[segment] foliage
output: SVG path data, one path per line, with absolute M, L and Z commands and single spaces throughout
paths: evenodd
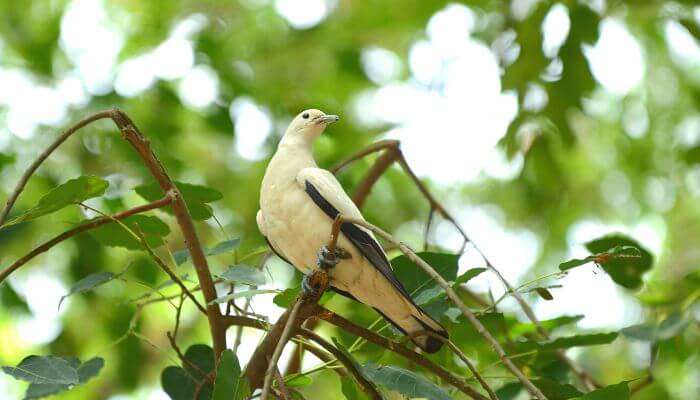
M 699 67 L 696 59 L 700 29 L 696 2 L 474 1 L 448 5 L 438 1 L 323 2 L 326 14 L 318 25 L 300 29 L 282 15 L 284 1 L 212 1 L 92 2 L 39 0 L 31 3 L 0 1 L 0 202 L 2 206 L 29 165 L 67 125 L 95 111 L 119 107 L 133 119 L 180 190 L 197 230 L 218 291 L 215 302 L 232 313 L 270 320 L 293 304 L 299 293 L 301 276 L 279 261 L 262 260 L 267 246 L 256 227 L 259 183 L 284 125 L 299 111 L 312 106 L 344 117 L 313 149 L 320 166 L 328 167 L 386 135 L 409 141 L 412 131 L 400 130 L 406 122 L 424 117 L 423 135 L 433 135 L 433 100 L 418 109 L 372 108 L 381 89 L 421 88 L 430 100 L 455 95 L 444 85 L 447 75 L 474 78 L 445 58 L 420 52 L 437 39 L 440 13 L 450 9 L 473 16 L 472 26 L 450 33 L 455 46 L 431 51 L 459 52 L 459 35 L 469 35 L 468 48 L 490 53 L 500 74 L 498 93 L 518 102 L 501 137 L 492 138 L 512 174 L 495 174 L 487 166 L 477 178 L 430 182 L 428 168 L 417 172 L 441 205 L 454 214 L 475 243 L 524 236 L 533 260 L 519 259 L 507 240 L 485 253 L 515 289 L 503 290 L 483 261 L 468 243 L 462 259 L 449 224 L 435 212 L 421 257 L 440 273 L 525 374 L 551 399 L 686 399 L 698 397 L 698 332 L 700 207 Z M 214 364 L 206 320 L 188 298 L 180 305 L 180 280 L 205 307 L 191 256 L 169 205 L 79 234 L 41 254 L 0 284 L 0 329 L 3 397 L 146 398 L 158 387 L 173 399 L 245 398 L 251 389 L 242 372 L 259 338 L 250 327 L 243 329 L 243 343 Z M 87 208 L 109 215 L 163 198 L 164 192 L 109 121 L 88 125 L 61 145 L 32 176 L 0 231 L 0 268 L 4 268 L 54 236 L 101 216 Z M 486 341 L 449 300 L 442 289 L 405 256 L 389 251 L 397 276 L 418 304 L 445 326 L 453 343 L 474 363 L 501 400 L 527 396 L 521 383 L 509 374 Z M 387 397 L 467 398 L 427 369 L 322 321 L 316 329 Z M 378 181 L 362 210 L 366 218 L 416 249 L 422 248 L 425 218 L 434 208 L 399 168 L 390 168 Z M 610 22 L 624 27 L 642 48 L 643 79 L 623 94 L 607 88 L 588 54 Z M 594 304 L 599 290 L 613 286 L 632 311 L 629 321 L 587 330 L 596 315 L 570 310 L 541 320 L 547 339 L 513 300 L 516 293 L 539 314 L 568 292 L 581 293 L 566 276 L 595 282 L 575 301 Z M 288 375 L 279 363 L 293 396 L 368 398 L 352 376 L 336 376 L 337 362 Z M 357 324 L 399 342 L 403 338 L 370 308 L 328 292 L 319 303 Z M 426 358 L 480 390 L 464 364 L 446 347 Z M 462 151 L 484 135 L 467 122 L 468 108 L 454 112 L 461 136 L 443 146 Z M 555 10 L 564 8 L 570 25 L 560 44 L 551 48 L 543 26 Z M 338 179 L 351 194 L 376 157 L 370 156 L 341 171 Z M 565 351 L 602 386 L 590 392 L 556 352 Z M 384 81 L 368 65 L 370 50 L 378 50 L 397 71 Z M 187 91 L 205 90 L 200 76 L 214 76 L 215 99 L 203 105 L 193 103 Z M 159 67 L 148 57 L 173 51 L 178 62 Z M 485 240 L 486 224 L 513 233 Z M 429 85 L 418 78 L 426 64 L 437 71 Z M 179 357 L 167 340 L 167 331 L 187 350 Z M 244 135 L 248 117 L 258 121 L 256 135 Z M 674 31 L 685 36 L 687 47 L 679 47 L 669 38 Z M 174 273 L 167 276 L 147 250 L 153 251 Z M 239 148 L 255 138 L 257 155 L 246 154 Z M 93 13 L 76 21 L 74 11 L 82 7 Z M 27 321 L 41 321 L 52 329 L 35 330 Z M 91 75 L 105 63 L 104 82 Z M 402 148 L 410 163 L 416 148 Z M 229 328 L 230 348 L 237 328 Z M 603 305 L 594 314 L 608 313 Z

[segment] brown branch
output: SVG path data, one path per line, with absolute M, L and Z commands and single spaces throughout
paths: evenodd
M 102 119 L 112 118 L 113 111 L 102 111 L 86 117 L 82 119 L 70 127 L 65 131 L 45 150 L 37 157 L 22 175 L 15 188 L 7 200 L 5 206 L 0 213 L 0 226 L 4 224 L 16 200 L 23 190 L 29 179 L 37 169 L 50 155 L 54 151 L 69 137 L 81 128 L 95 121 Z
M 115 109 L 112 113 L 112 119 L 119 128 L 123 137 L 131 144 L 164 192 L 174 191 L 175 197 L 172 207 L 176 220 L 182 232 L 184 239 L 197 273 L 200 286 L 206 302 L 208 320 L 212 337 L 215 361 L 218 361 L 220 355 L 226 347 L 225 331 L 222 326 L 221 321 L 222 316 L 218 306 L 214 301 L 217 296 L 216 289 L 213 282 L 209 267 L 187 206 L 181 194 L 151 149 L 149 140 L 144 137 L 125 113 Z
M 285 323 L 282 332 L 269 361 L 265 375 L 263 387 L 261 395 L 261 400 L 266 400 L 269 395 L 269 392 L 272 386 L 272 382 L 274 377 L 274 373 L 277 368 L 277 363 L 284 347 L 294 329 L 294 324 L 297 320 L 297 316 L 301 307 L 303 302 L 302 297 L 299 297 L 292 308 L 288 318 Z
M 324 271 L 317 268 L 309 277 L 309 283 L 315 288 L 315 293 L 309 294 L 300 294 L 294 308 L 287 309 L 278 320 L 268 331 L 268 333 L 256 349 L 247 365 L 244 373 L 251 383 L 251 389 L 254 390 L 263 386 L 268 365 L 268 360 L 277 347 L 282 341 L 284 331 L 287 326 L 298 327 L 308 318 L 314 313 L 316 303 L 327 287 L 328 283 L 328 274 Z M 292 314 L 298 303 L 298 309 L 293 316 Z M 230 316 L 226 319 L 234 318 L 234 316 Z
M 181 290 L 194 304 L 204 315 L 207 315 L 207 311 L 190 291 L 182 281 L 162 259 L 158 257 L 148 244 L 143 234 L 139 229 L 136 232 L 140 240 L 143 247 L 160 268 L 169 276 L 171 280 L 179 286 Z
M 95 113 L 83 119 L 69 128 L 63 133 L 43 152 L 39 156 L 24 173 L 8 200 L 6 205 L 0 214 L 0 223 L 5 221 L 13 205 L 25 186 L 28 180 L 45 159 L 69 137 L 79 129 L 97 120 L 110 118 L 120 130 L 122 137 L 130 143 L 161 188 L 164 193 L 171 193 L 175 196 L 171 201 L 173 212 L 184 237 L 186 245 L 190 253 L 207 306 L 207 315 L 212 337 L 214 353 L 216 362 L 226 346 L 225 332 L 221 325 L 221 314 L 217 304 L 212 303 L 216 296 L 216 291 L 208 265 L 186 204 L 181 194 L 151 149 L 149 140 L 144 137 L 125 113 L 117 109 Z
M 366 379 L 363 374 L 358 371 L 353 361 L 350 359 L 341 351 L 314 332 L 305 328 L 298 328 L 297 331 L 303 336 L 313 341 L 330 353 L 352 374 L 355 379 L 361 386 L 364 392 L 373 399 L 377 400 L 381 400 L 382 398 L 380 394 L 371 382 Z
M 341 170 L 351 163 L 368 155 L 376 152 L 390 148 L 398 148 L 400 143 L 398 140 L 383 140 L 374 143 L 368 146 L 364 149 L 345 159 L 329 169 L 333 174 L 337 174 Z
M 316 304 L 314 313 L 318 318 L 366 340 L 391 351 L 428 370 L 473 399 L 482 400 L 489 400 L 471 387 L 464 381 L 450 372 L 426 358 L 422 355 L 411 350 L 402 344 L 391 340 L 374 332 L 364 328 Z
M 373 187 L 381 176 L 396 160 L 399 154 L 398 147 L 387 147 L 382 155 L 378 158 L 355 190 L 352 199 L 358 208 L 362 208 Z
M 384 231 L 377 227 L 363 220 L 359 219 L 343 218 L 344 222 L 348 222 L 357 225 L 365 227 L 384 239 L 398 246 L 401 251 L 413 262 L 419 266 L 437 282 L 445 291 L 450 300 L 454 303 L 475 329 L 489 344 L 499 357 L 503 363 L 520 381 L 529 392 L 539 399 L 546 399 L 546 397 L 520 370 L 508 357 L 503 349 L 497 341 L 460 299 L 448 283 L 429 265 L 404 244 L 400 242 Z
M 223 325 L 227 328 L 232 326 L 241 327 L 247 327 L 262 330 L 267 330 L 269 326 L 266 322 L 243 316 L 223 316 Z M 308 343 L 304 343 L 304 348 L 315 356 L 324 363 L 331 363 L 335 360 L 332 356 L 321 349 Z M 348 374 L 342 369 L 335 369 L 342 375 Z
M 37 247 L 11 265 L 0 272 L 0 283 L 4 281 L 8 276 L 31 260 L 35 257 L 47 251 L 56 245 L 80 233 L 94 229 L 100 226 L 138 214 L 167 206 L 174 202 L 174 198 L 171 193 L 167 193 L 165 197 L 157 201 L 139 206 L 108 216 L 97 218 L 82 224 L 58 235 Z
M 467 366 L 471 373 L 489 395 L 492 400 L 498 400 L 498 398 L 493 390 L 483 378 L 476 368 L 463 352 L 450 340 L 440 335 L 433 331 L 424 330 L 415 332 L 407 336 L 407 339 L 423 336 L 429 336 L 438 340 L 447 345 Z
M 436 211 L 453 225 L 464 239 L 460 254 L 464 251 L 467 244 L 471 243 L 484 260 L 488 268 L 497 275 L 508 291 L 513 292 L 516 299 L 528 318 L 536 327 L 538 334 L 545 339 L 549 339 L 550 335 L 542 326 L 530 307 L 505 279 L 475 243 L 469 237 L 466 233 L 440 202 L 435 199 L 427 188 L 413 172 L 400 149 L 400 142 L 395 140 L 385 140 L 373 144 L 359 152 L 349 157 L 332 168 L 331 172 L 336 173 L 349 164 L 368 155 L 378 151 L 395 149 L 396 159 L 430 205 L 431 209 Z M 601 386 L 584 370 L 579 366 L 561 350 L 556 350 L 555 355 L 567 364 L 571 370 L 575 373 L 588 390 L 592 390 Z

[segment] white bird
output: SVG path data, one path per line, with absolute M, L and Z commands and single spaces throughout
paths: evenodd
M 320 248 L 322 257 L 335 218 L 339 213 L 345 217 L 362 218 L 361 213 L 345 192 L 332 173 L 317 166 L 312 153 L 312 144 L 329 124 L 338 120 L 338 116 L 325 114 L 319 110 L 311 109 L 302 112 L 291 122 L 267 168 L 261 185 L 260 206 L 256 219 L 259 229 L 277 255 L 307 275 L 317 263 Z M 341 294 L 372 307 L 405 334 L 426 330 L 432 331 L 447 338 L 446 330 L 418 306 L 395 276 L 386 255 L 370 230 L 350 223 L 343 223 L 337 245 L 345 254 L 337 258 L 337 264 L 329 270 L 331 288 Z M 440 349 L 442 341 L 427 335 L 412 338 L 414 342 L 426 352 L 433 353 Z

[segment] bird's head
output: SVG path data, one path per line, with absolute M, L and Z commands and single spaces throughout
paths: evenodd
M 293 119 L 284 135 L 284 140 L 292 140 L 296 141 L 300 140 L 305 143 L 310 144 L 323 132 L 327 125 L 328 125 L 339 120 L 339 116 L 335 115 L 328 115 L 321 111 L 316 109 L 310 109 L 301 112 Z

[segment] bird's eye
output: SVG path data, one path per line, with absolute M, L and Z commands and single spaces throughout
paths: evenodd
M 308 119 L 309 117 L 309 113 L 305 113 L 301 116 L 305 119 Z

